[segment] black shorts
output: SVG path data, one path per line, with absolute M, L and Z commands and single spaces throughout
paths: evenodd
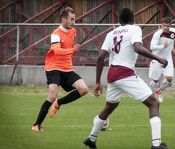
M 66 92 L 67 90 L 67 92 L 72 90 L 75 89 L 72 85 L 73 85 L 73 83 L 80 79 L 81 79 L 81 77 L 73 71 L 69 72 L 65 72 L 57 70 L 52 70 L 54 71 L 46 71 L 47 82 L 48 86 L 50 84 L 57 84 L 58 86 L 60 85 Z

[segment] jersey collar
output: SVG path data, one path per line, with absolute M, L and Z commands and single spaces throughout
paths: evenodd
M 62 31 L 67 33 L 69 30 L 62 27 L 64 26 L 60 25 L 60 28 Z

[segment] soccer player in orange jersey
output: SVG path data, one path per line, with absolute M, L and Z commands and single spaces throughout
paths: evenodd
M 47 79 L 47 83 L 49 88 L 48 98 L 47 99 L 43 104 L 38 115 L 37 119 L 35 123 L 32 127 L 32 130 L 37 131 L 43 131 L 41 124 L 45 118 L 51 105 L 52 105 L 53 102 L 53 105 L 50 111 L 50 116 L 53 117 L 58 109 L 59 109 L 61 105 L 69 103 L 76 100 L 77 99 L 84 95 L 88 93 L 88 88 L 86 84 L 82 78 L 77 74 L 73 71 L 72 58 L 73 54 L 75 54 L 75 52 L 79 50 L 80 46 L 79 44 L 74 44 L 74 39 L 76 34 L 76 30 L 72 27 L 75 23 L 75 14 L 73 9 L 69 7 L 65 7 L 60 13 L 61 25 L 56 29 L 55 29 L 51 35 L 51 45 L 50 49 L 47 54 L 45 60 L 45 70 Z M 69 94 L 62 98 L 58 99 L 57 98 L 59 86 L 61 86 L 65 91 L 70 92 Z

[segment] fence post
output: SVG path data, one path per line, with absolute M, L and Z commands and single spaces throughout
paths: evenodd
M 19 25 L 17 25 L 17 32 L 16 45 L 16 59 L 12 74 L 10 80 L 9 85 L 11 85 L 15 72 L 16 68 L 18 71 L 17 67 L 19 59 Z M 17 70 L 17 85 L 19 81 L 18 82 L 19 78 L 19 73 Z
M 17 34 L 16 47 L 16 62 L 20 61 L 19 60 L 19 24 L 17 27 Z

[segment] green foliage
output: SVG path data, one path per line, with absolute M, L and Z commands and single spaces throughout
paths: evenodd
M 37 133 L 32 131 L 31 128 L 36 119 L 37 115 L 42 103 L 47 97 L 47 88 L 35 87 L 26 87 L 14 86 L 10 87 L 4 86 L 0 86 L 0 148 L 3 149 L 83 149 L 87 148 L 82 143 L 84 139 L 88 136 L 92 126 L 92 121 L 96 114 L 100 112 L 104 105 L 105 101 L 105 97 L 96 98 L 90 93 L 86 96 L 70 104 L 61 107 L 55 117 L 51 119 L 48 114 L 43 124 L 45 131 Z M 147 108 L 141 103 L 131 100 L 128 96 L 124 96 L 119 107 L 110 117 L 110 127 L 112 130 L 101 132 L 97 141 L 97 147 L 100 149 L 115 149 L 113 148 L 122 149 L 149 149 L 151 145 L 151 135 L 148 112 Z M 161 116 L 162 120 L 162 134 L 163 142 L 165 142 L 169 145 L 170 149 L 173 149 L 174 145 L 175 128 L 174 130 L 175 119 L 174 115 L 175 107 L 174 93 L 169 92 L 169 95 L 166 96 L 165 102 L 160 105 Z M 63 96 L 66 93 L 62 91 L 59 95 Z

